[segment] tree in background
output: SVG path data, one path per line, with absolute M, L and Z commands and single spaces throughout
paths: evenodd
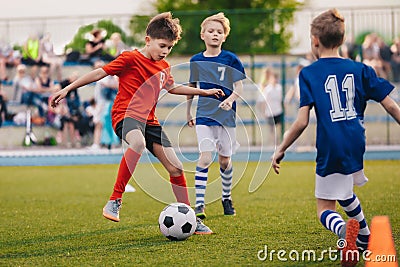
M 200 25 L 204 18 L 208 16 L 222 11 L 230 19 L 231 25 L 231 33 L 224 46 L 227 50 L 231 50 L 236 53 L 249 54 L 278 54 L 285 53 L 290 49 L 292 35 L 288 27 L 293 21 L 294 13 L 302 4 L 295 0 L 221 0 L 217 1 L 211 0 L 157 0 L 154 5 L 157 12 L 171 11 L 175 17 L 180 19 L 183 29 L 183 38 L 179 41 L 179 45 L 174 48 L 173 52 L 177 54 L 193 54 L 194 51 L 199 51 L 204 49 L 204 44 L 200 38 Z M 130 25 L 131 32 L 135 33 L 132 37 L 135 43 L 143 45 L 144 34 L 146 26 L 151 16 L 133 16 Z

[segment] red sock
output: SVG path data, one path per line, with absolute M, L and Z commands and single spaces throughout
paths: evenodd
M 183 171 L 182 174 L 179 176 L 174 177 L 170 176 L 170 180 L 172 187 L 172 189 L 176 198 L 177 202 L 185 203 L 186 204 L 190 206 L 190 202 L 189 200 L 187 187 L 186 182 L 186 181 Z
M 129 148 L 128 148 L 122 158 L 119 167 L 117 178 L 114 186 L 114 190 L 112 196 L 111 194 L 110 200 L 114 200 L 118 198 L 122 198 L 122 194 L 124 193 L 126 184 L 128 183 L 136 167 L 138 161 L 139 161 L 141 154 L 140 154 Z

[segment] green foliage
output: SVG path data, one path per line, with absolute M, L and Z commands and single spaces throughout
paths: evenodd
M 88 40 L 86 36 L 90 33 L 93 29 L 98 28 L 106 30 L 107 34 L 105 38 L 106 40 L 110 37 L 112 33 L 117 32 L 121 34 L 121 37 L 124 42 L 129 45 L 132 41 L 131 37 L 127 37 L 126 33 L 118 26 L 114 24 L 111 20 L 101 20 L 96 23 L 85 25 L 80 27 L 70 43 L 65 46 L 65 51 L 70 50 L 78 51 L 84 53 L 85 49 L 85 45 Z
M 1 167 L 0 200 L 3 206 L 0 218 L 0 266 L 262 266 L 340 266 L 339 260 L 330 261 L 325 253 L 324 261 L 278 261 L 277 250 L 298 251 L 311 250 L 319 251 L 336 248 L 336 236 L 325 229 L 316 218 L 314 191 L 315 162 L 283 162 L 280 176 L 269 173 L 267 179 L 257 192 L 249 194 L 247 188 L 257 163 L 234 162 L 235 170 L 246 169 L 241 180 L 233 190 L 233 197 L 237 215 L 233 217 L 223 216 L 220 200 L 208 205 L 206 224 L 217 233 L 210 236 L 193 236 L 183 242 L 171 242 L 160 234 L 157 223 L 159 214 L 165 205 L 153 199 L 131 180 L 138 192 L 124 194 L 124 201 L 121 211 L 121 222 L 114 223 L 102 218 L 101 209 L 107 200 L 115 180 L 117 165 L 52 166 L 46 167 Z M 370 180 L 364 187 L 354 189 L 361 202 L 368 223 L 375 215 L 389 215 L 398 255 L 400 246 L 400 235 L 399 196 L 400 176 L 399 161 L 392 161 L 366 161 L 365 170 Z M 140 163 L 135 171 L 134 177 L 151 177 L 165 172 L 161 164 L 146 164 Z M 268 245 L 268 251 L 275 250 L 272 260 L 259 261 L 256 254 Z M 210 177 L 219 177 L 218 163 L 213 163 L 210 168 Z M 188 170 L 195 169 L 195 163 L 183 163 Z M 270 162 L 260 162 L 267 174 Z M 187 172 L 188 183 L 193 184 L 193 173 Z M 342 209 L 338 208 L 339 212 L 347 219 Z
M 204 50 L 204 44 L 200 38 L 200 24 L 206 17 L 223 11 L 230 20 L 231 26 L 231 33 L 224 45 L 224 49 L 231 50 L 239 54 L 278 54 L 285 53 L 289 50 L 292 34 L 289 29 L 290 24 L 293 23 L 293 18 L 294 12 L 301 6 L 296 0 L 247 0 L 243 1 L 237 0 L 224 0 L 220 1 L 204 0 L 191 1 L 187 0 L 159 0 L 154 4 L 159 13 L 167 11 L 171 11 L 175 17 L 179 18 L 183 29 L 183 38 L 179 41 L 179 45 L 174 48 L 174 52 L 180 54 L 192 54 L 198 51 Z M 138 43 L 143 43 L 145 28 L 150 18 L 149 16 L 134 16 L 131 21 L 130 30 L 136 33 L 134 40 Z

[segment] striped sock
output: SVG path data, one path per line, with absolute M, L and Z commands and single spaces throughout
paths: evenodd
M 341 229 L 345 224 L 344 220 L 343 219 L 340 214 L 334 211 L 330 210 L 326 210 L 321 214 L 320 219 L 320 220 L 323 226 L 327 229 L 331 231 L 337 235 L 339 235 Z
M 226 199 L 231 199 L 232 182 L 233 172 L 233 168 L 231 165 L 231 167 L 225 170 L 224 171 L 221 167 L 220 169 L 220 171 L 222 186 L 222 201 Z
M 354 196 L 349 199 L 341 201 L 341 200 L 338 201 L 340 205 L 348 216 L 357 220 L 360 224 L 360 229 L 357 240 L 357 244 L 362 247 L 367 247 L 370 233 L 370 231 L 364 216 L 359 200 L 355 194 L 352 195 Z
M 208 168 L 202 168 L 196 165 L 195 182 L 196 204 L 194 205 L 197 207 L 205 204 L 205 194 L 208 176 Z

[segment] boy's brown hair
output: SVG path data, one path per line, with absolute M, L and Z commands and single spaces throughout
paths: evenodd
M 157 39 L 164 39 L 176 42 L 181 39 L 182 29 L 178 18 L 173 18 L 171 12 L 164 12 L 153 17 L 148 24 L 146 30 L 146 34 L 152 38 Z
M 201 24 L 201 33 L 204 33 L 205 31 L 205 27 L 208 22 L 213 21 L 220 22 L 222 25 L 224 30 L 224 34 L 226 38 L 229 35 L 230 31 L 230 22 L 228 18 L 226 17 L 225 16 L 223 12 L 220 12 L 216 14 L 205 18 Z
M 338 47 L 342 44 L 344 39 L 345 31 L 344 17 L 335 9 L 331 9 L 324 12 L 315 18 L 313 20 L 311 24 L 311 35 L 312 35 L 319 39 L 320 43 L 327 48 L 334 48 Z

